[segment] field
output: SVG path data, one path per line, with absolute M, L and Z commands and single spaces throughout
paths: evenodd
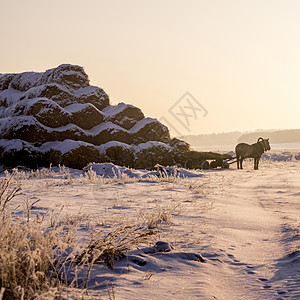
M 85 172 L 60 168 L 55 168 L 32 171 L 2 172 L 1 217 L 1 230 L 0 261 L 2 289 L 0 296 L 16 295 L 20 298 L 35 295 L 36 299 L 52 299 L 56 297 L 75 299 L 150 299 L 158 298 L 179 299 L 300 299 L 300 161 L 293 159 L 288 161 L 263 160 L 258 171 L 253 171 L 253 162 L 245 162 L 243 170 L 237 170 L 235 165 L 226 170 L 193 171 L 184 179 L 172 176 L 133 178 L 125 174 L 112 178 L 101 177 L 91 170 Z M 22 279 L 23 262 L 35 275 L 30 278 L 28 274 Z

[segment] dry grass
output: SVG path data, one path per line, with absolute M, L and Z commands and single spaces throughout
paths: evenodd
M 157 206 L 151 210 L 150 211 L 146 210 L 140 210 L 139 215 L 140 222 L 145 225 L 146 228 L 151 229 L 155 229 L 171 225 L 173 216 L 176 213 L 180 210 L 180 204 L 177 204 L 170 207 L 169 206 L 165 207 Z
M 59 231 L 56 227 L 46 233 L 42 230 L 41 225 L 37 220 L 30 222 L 25 222 L 21 219 L 17 220 L 13 220 L 11 216 L 1 220 L 0 229 L 1 240 L 0 241 L 0 282 L 1 288 L 5 288 L 4 295 L 7 298 L 11 298 L 28 299 L 32 297 L 37 293 L 46 290 L 52 286 L 59 287 L 59 271 L 56 270 L 55 261 L 55 253 L 62 253 L 67 242 L 59 235 Z M 54 252 L 53 245 L 56 248 Z
M 85 291 L 87 291 L 90 272 L 96 262 L 98 267 L 113 268 L 114 260 L 124 258 L 127 251 L 147 242 L 160 231 L 147 226 L 134 225 L 130 226 L 123 224 L 107 233 L 100 230 L 92 235 L 91 239 L 86 245 L 80 246 L 77 241 L 76 235 L 80 221 L 76 221 L 80 217 L 76 216 L 75 221 L 70 222 L 70 216 L 63 216 L 59 213 L 41 217 L 39 214 L 34 219 L 30 212 L 34 203 L 24 202 L 23 210 L 13 209 L 12 200 L 19 192 L 21 188 L 17 180 L 18 175 L 16 170 L 11 174 L 7 174 L 5 178 L 0 178 L 0 299 L 32 299 L 61 298 L 70 297 L 76 299 Z M 86 275 L 84 286 L 77 284 L 77 276 L 82 270 Z M 108 295 L 111 300 L 115 297 L 114 286 L 108 285 Z M 37 174 L 45 177 L 51 176 L 54 174 L 44 172 Z M 90 174 L 89 182 L 95 179 L 94 174 Z M 159 219 L 168 218 L 160 215 Z
M 68 233 L 62 233 L 61 229 L 56 226 L 44 230 L 39 217 L 33 220 L 29 219 L 29 212 L 23 212 L 22 217 L 16 217 L 13 211 L 9 208 L 11 200 L 15 197 L 20 190 L 20 186 L 15 184 L 14 179 L 16 172 L 15 170 L 11 175 L 0 180 L 0 202 L 1 206 L 0 217 L 0 284 L 2 297 L 9 299 L 30 299 L 35 295 L 52 287 L 59 287 L 61 282 L 59 280 L 60 272 L 56 267 L 56 256 L 64 252 L 69 245 L 70 238 Z M 27 205 L 27 211 L 31 207 Z
M 168 210 L 170 209 L 156 208 L 158 209 L 154 212 L 147 214 L 147 227 L 151 229 L 156 228 L 160 225 L 170 225 L 172 217 L 172 211 Z
M 12 184 L 14 177 L 17 172 L 15 169 L 11 175 L 7 172 L 6 173 L 6 178 L 1 179 L 0 184 L 0 213 L 3 219 L 5 217 L 6 209 L 9 203 L 17 194 L 21 189 L 20 183 L 14 186 L 12 186 Z
M 93 262 L 102 262 L 106 264 L 112 270 L 115 259 L 120 259 L 125 257 L 124 253 L 130 249 L 134 246 L 142 243 L 146 243 L 149 239 L 149 237 L 161 232 L 156 229 L 148 229 L 143 226 L 135 226 L 121 225 L 103 237 L 100 237 L 103 231 L 98 231 L 91 239 L 89 243 L 81 254 L 76 256 L 76 264 L 83 264 L 91 261 Z

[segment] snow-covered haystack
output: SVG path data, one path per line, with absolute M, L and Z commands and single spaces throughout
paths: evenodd
M 103 89 L 95 86 L 90 86 L 88 77 L 82 67 L 74 65 L 64 64 L 43 73 L 27 72 L 16 74 L 0 74 L 0 163 L 10 166 L 15 166 L 20 164 L 33 167 L 62 164 L 75 168 L 82 168 L 90 162 L 110 162 L 131 167 L 152 167 L 158 163 L 167 165 L 179 162 L 183 155 L 188 149 L 186 143 L 170 138 L 168 128 L 155 119 L 145 117 L 139 108 L 121 102 L 117 106 L 110 105 L 108 96 Z

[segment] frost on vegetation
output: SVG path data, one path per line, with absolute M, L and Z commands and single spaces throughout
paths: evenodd
M 14 179 L 14 175 L 18 172 L 15 169 L 14 171 L 11 175 L 7 172 L 5 173 L 6 177 L 0 179 L 0 213 L 3 219 L 6 212 L 7 207 L 12 199 L 14 198 L 21 189 L 21 187 L 19 183 L 15 184 L 14 182 L 13 184 Z
M 181 211 L 180 203 L 177 204 L 175 204 L 168 206 L 162 206 L 158 205 L 153 208 L 145 210 L 146 209 L 140 209 L 138 217 L 139 223 L 149 229 L 158 229 L 160 230 L 171 225 L 172 225 L 173 216 Z
M 66 184 L 68 185 L 73 184 L 105 184 L 112 183 L 123 184 L 140 181 L 167 182 L 176 182 L 186 178 L 195 177 L 195 178 L 204 176 L 202 172 L 196 171 L 192 171 L 175 167 L 169 167 L 157 166 L 157 170 L 151 171 L 140 169 L 138 170 L 120 166 L 110 163 L 99 163 L 101 164 L 90 163 L 82 171 L 68 168 L 63 165 L 62 166 L 54 167 L 50 164 L 49 168 L 41 168 L 34 170 L 30 170 L 22 166 L 12 169 L 13 174 L 14 172 L 13 180 L 16 181 L 32 179 L 46 179 L 46 186 Z M 5 170 L 4 172 L 6 176 L 10 176 L 11 172 Z
M 172 167 L 166 167 L 159 165 L 156 166 L 156 170 L 150 171 L 142 169 L 137 169 L 139 170 L 119 166 L 112 163 L 92 163 L 87 166 L 83 171 L 93 170 L 96 174 L 105 178 L 125 178 L 148 179 L 154 179 L 155 177 L 157 181 L 159 177 L 161 181 L 189 178 L 190 177 L 202 177 L 203 173 L 196 171 L 187 170 L 182 168 Z
M 49 168 L 41 168 L 34 170 L 33 170 L 28 171 L 25 167 L 25 171 L 23 171 L 21 166 L 19 170 L 18 167 L 13 169 L 14 173 L 14 179 L 27 179 L 34 178 L 45 179 L 49 178 L 58 179 L 66 179 L 67 183 L 71 184 L 73 181 L 73 177 L 71 173 L 69 168 L 67 168 L 64 166 L 52 167 L 52 164 L 50 164 Z M 9 173 L 6 169 L 5 173 L 9 175 Z
M 17 217 L 17 211 L 12 211 L 8 207 L 21 187 L 15 185 L 13 181 L 16 171 L 8 177 L 0 179 L 1 210 L 0 215 L 0 280 L 1 293 L 4 299 L 30 299 L 34 296 L 51 287 L 58 287 L 61 283 L 59 279 L 61 271 L 56 268 L 56 264 L 55 253 L 63 253 L 67 245 L 69 239 L 68 234 L 61 234 L 61 229 L 55 226 L 47 231 L 43 229 L 39 217 L 32 221 L 29 218 Z
M 94 183 L 97 178 L 97 175 L 95 171 L 94 172 L 91 166 L 85 173 L 86 176 L 89 182 Z
M 16 170 L 11 174 L 7 173 L 5 178 L 0 178 L 0 286 L 0 299 L 41 299 L 51 295 L 55 298 L 77 297 L 87 290 L 91 269 L 95 263 L 103 268 L 113 269 L 114 261 L 125 257 L 126 251 L 136 248 L 141 244 L 147 244 L 160 231 L 155 228 L 151 229 L 150 226 L 121 224 L 114 227 L 108 232 L 92 228 L 90 241 L 80 243 L 76 237 L 79 225 L 86 216 L 71 216 L 53 212 L 44 216 L 31 217 L 30 212 L 36 202 L 30 203 L 25 201 L 23 211 L 18 207 L 11 210 L 13 199 L 21 188 L 17 183 L 16 176 Z M 113 288 L 111 285 L 108 291 L 110 298 L 114 295 Z M 90 170 L 89 177 L 94 178 L 94 174 Z
M 148 242 L 150 237 L 160 232 L 156 229 L 148 229 L 143 226 L 137 225 L 138 226 L 126 225 L 120 225 L 115 229 L 110 232 L 103 237 L 101 237 L 102 231 L 96 232 L 90 241 L 82 252 L 75 257 L 75 264 L 85 264 L 89 262 L 93 264 L 96 262 L 102 262 L 111 269 L 113 269 L 113 265 L 115 260 L 121 259 L 125 257 L 125 252 L 140 244 L 144 244 Z
M 149 213 L 148 211 L 145 216 L 147 227 L 151 229 L 159 227 L 164 225 L 166 226 L 171 224 L 172 216 L 173 213 L 177 206 L 172 209 L 166 209 L 159 207 L 153 212 Z

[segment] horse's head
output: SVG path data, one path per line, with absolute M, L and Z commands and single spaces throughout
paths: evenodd
M 269 142 L 269 137 L 268 139 L 264 139 L 263 142 L 264 142 L 264 146 L 265 150 L 271 150 L 271 148 Z
M 261 138 L 258 138 L 257 142 L 262 144 L 262 145 L 264 149 L 264 151 L 271 150 L 270 144 L 269 143 L 269 139 L 264 139 L 260 137 Z

